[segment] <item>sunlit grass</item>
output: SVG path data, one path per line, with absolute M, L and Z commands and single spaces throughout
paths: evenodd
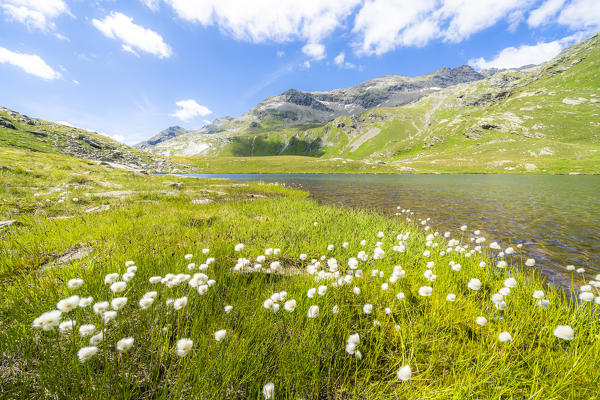
M 9 398 L 264 398 L 273 394 L 274 398 L 437 398 L 595 398 L 600 377 L 600 326 L 595 301 L 574 303 L 561 292 L 545 285 L 540 275 L 519 272 L 526 261 L 517 251 L 504 257 L 508 266 L 500 269 L 489 247 L 492 237 L 480 242 L 481 254 L 468 239 L 476 237 L 468 227 L 449 236 L 435 235 L 435 222 L 427 232 L 416 216 L 390 218 L 374 213 L 318 205 L 300 192 L 272 185 L 231 186 L 231 182 L 148 176 L 106 169 L 77 160 L 56 156 L 12 154 L 1 159 L 10 168 L 2 171 L 2 216 L 22 222 L 1 232 L 0 261 L 2 301 L 0 339 L 2 393 Z M 59 321 L 76 321 L 47 331 L 32 326 L 35 319 L 58 307 L 64 310 Z M 60 265 L 50 264 L 58 256 L 85 245 L 94 248 L 88 256 Z M 109 190 L 132 190 L 136 194 L 120 199 L 84 195 Z M 73 296 L 94 299 L 69 311 L 74 300 L 58 303 Z M 87 213 L 84 209 L 101 204 L 110 204 L 108 211 Z M 119 183 L 122 189 L 105 189 L 98 181 Z M 61 187 L 60 193 L 34 196 L 35 192 L 48 193 L 48 186 Z M 64 186 L 87 171 L 85 182 Z M 210 204 L 192 204 L 197 198 L 211 198 Z M 540 289 L 549 304 L 540 305 Z M 48 219 L 60 215 L 74 216 L 68 219 Z M 57 203 L 66 188 L 65 202 Z M 587 291 L 598 296 L 596 286 Z

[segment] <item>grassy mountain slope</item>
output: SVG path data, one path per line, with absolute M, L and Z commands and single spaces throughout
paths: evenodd
M 138 169 L 145 169 L 169 172 L 177 168 L 164 157 L 151 154 L 120 143 L 100 134 L 71 126 L 30 117 L 0 106 L 0 147 L 9 147 L 38 152 L 63 154 L 110 164 L 114 166 Z
M 400 107 L 385 107 L 372 109 L 357 115 L 341 116 L 326 124 L 282 129 L 263 129 L 252 133 L 224 132 L 209 135 L 203 134 L 193 136 L 194 147 L 206 156 L 239 156 L 294 155 L 364 161 L 374 163 L 380 160 L 388 164 L 385 170 L 429 172 L 458 172 L 462 171 L 501 172 L 600 173 L 600 36 L 596 35 L 567 49 L 548 63 L 527 69 L 503 71 L 481 80 L 456 85 L 433 92 L 416 102 Z M 169 142 L 174 152 L 187 147 L 190 137 L 181 136 Z M 221 165 L 217 158 L 211 164 Z

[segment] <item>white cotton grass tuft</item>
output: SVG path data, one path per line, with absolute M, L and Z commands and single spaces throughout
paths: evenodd
M 83 337 L 85 337 L 90 335 L 96 330 L 95 325 L 91 324 L 84 324 L 79 327 L 79 335 Z
M 403 381 L 407 381 L 411 379 L 412 377 L 412 373 L 411 369 L 409 365 L 403 365 L 397 372 L 397 378 Z
M 80 287 L 84 282 L 82 279 L 74 278 L 75 279 L 71 279 L 67 282 L 67 286 L 71 289 L 76 289 Z
M 539 301 L 538 299 L 537 305 L 541 308 L 545 310 L 549 309 L 550 305 L 551 304 L 549 300 L 545 299 L 540 299 Z
M 311 306 L 310 306 L 307 313 L 308 318 L 316 318 L 319 314 L 319 306 L 315 305 Z
M 312 298 L 314 298 L 316 293 L 316 288 L 312 288 L 307 291 L 307 297 Z
M 89 343 L 92 346 L 96 346 L 98 345 L 104 340 L 104 336 L 103 332 L 99 332 L 98 334 L 94 335 L 90 338 Z
M 239 252 L 243 250 L 245 246 L 244 245 L 243 243 L 238 243 L 240 244 L 235 245 L 234 250 L 237 252 Z
M 334 305 L 332 308 L 332 312 L 333 314 L 337 314 L 339 311 L 339 307 L 338 305 Z
M 504 286 L 510 288 L 514 288 L 517 286 L 517 282 L 516 279 L 512 278 L 507 278 L 504 282 Z
M 432 287 L 428 286 L 423 286 L 418 289 L 418 294 L 423 297 L 428 297 L 432 295 L 433 289 Z
M 262 393 L 265 399 L 269 400 L 270 399 L 274 399 L 275 389 L 274 383 L 270 382 L 263 386 Z M 315 226 L 317 225 L 317 222 L 314 222 Z
M 121 310 L 126 304 L 128 299 L 126 298 L 128 297 L 117 297 L 111 300 L 111 305 L 114 310 Z
M 533 298 L 536 299 L 543 299 L 545 296 L 545 294 L 543 290 L 535 290 L 532 295 Z
M 176 355 L 179 357 L 185 357 L 191 350 L 193 346 L 193 342 L 192 340 L 187 338 L 179 339 L 176 345 Z
M 224 329 L 220 330 L 219 330 L 214 333 L 214 337 L 217 342 L 220 342 L 226 337 L 227 331 Z
M 86 297 L 80 298 L 78 305 L 79 307 L 83 308 L 87 307 L 91 305 L 93 301 L 93 297 L 89 296 L 90 297 Z
M 110 273 L 105 276 L 104 281 L 105 284 L 110 285 L 114 283 L 118 280 L 119 276 L 119 274 L 117 273 Z
M 141 309 L 147 309 L 153 304 L 154 300 L 154 298 L 148 297 L 142 297 L 144 298 L 140 299 L 139 304 Z
M 574 339 L 574 335 L 575 335 L 574 331 L 571 327 L 567 325 L 563 326 L 559 325 L 554 329 L 553 334 L 558 338 L 569 341 Z
M 102 314 L 102 315 L 104 323 L 106 324 L 110 322 L 115 320 L 117 316 L 117 311 L 107 311 Z
M 117 342 L 116 346 L 116 350 L 119 352 L 123 353 L 129 351 L 133 346 L 134 342 L 134 338 L 132 337 L 128 337 L 122 339 Z
M 360 296 L 361 291 L 359 287 L 354 287 L 353 289 L 353 293 L 358 296 L 359 294 Z
M 467 287 L 470 289 L 474 291 L 476 291 L 480 290 L 482 284 L 480 280 L 476 278 L 473 278 L 468 282 Z
M 535 264 L 535 259 L 531 258 L 530 258 L 526 260 L 525 265 L 529 267 L 533 267 Z
M 354 333 L 349 336 L 346 343 L 346 352 L 351 355 L 357 355 L 358 347 L 360 343 L 360 337 L 358 333 Z
M 449 293 L 446 298 L 447 301 L 450 302 L 454 302 L 456 299 L 456 295 L 452 293 Z
M 183 309 L 187 304 L 188 302 L 187 296 L 183 296 L 183 297 L 175 299 L 173 303 L 173 306 L 176 311 Z
M 226 305 L 224 308 L 225 313 L 229 314 L 233 309 L 233 306 L 229 305 Z
M 284 304 L 284 310 L 288 312 L 293 312 L 295 309 L 297 304 L 296 300 L 292 299 L 293 300 L 286 301 Z
M 67 313 L 77 308 L 79 304 L 79 300 L 80 300 L 79 296 L 76 295 L 59 301 L 56 306 L 58 310 L 64 313 Z
M 504 331 L 505 332 L 501 332 L 498 336 L 498 340 L 501 342 L 512 342 L 513 340 L 513 339 L 512 335 L 508 332 Z
M 95 314 L 102 314 L 107 311 L 108 311 L 110 305 L 109 305 L 108 301 L 103 301 L 105 302 L 99 302 L 95 304 L 94 303 L 93 310 Z
M 96 355 L 98 351 L 98 348 L 94 346 L 89 346 L 91 347 L 84 347 L 79 350 L 77 354 L 78 354 L 78 358 L 81 363 L 84 363 Z
M 127 285 L 126 282 L 120 281 L 118 282 L 111 283 L 110 290 L 115 293 L 120 293 L 124 291 L 125 291 Z
M 487 323 L 487 319 L 485 317 L 481 316 L 480 316 L 476 318 L 476 323 L 481 326 L 485 326 Z
M 129 282 L 135 277 L 135 273 L 133 272 L 126 272 L 126 273 L 122 275 L 122 280 L 125 282 Z
M 161 282 L 162 278 L 161 276 L 154 276 L 150 278 L 149 279 L 149 283 L 152 284 L 156 284 L 160 282 Z
M 404 300 L 405 298 L 405 294 L 403 292 L 399 292 L 396 296 L 397 299 L 400 300 Z
M 581 292 L 578 297 L 579 297 L 579 299 L 585 302 L 590 302 L 594 300 L 594 294 L 591 292 Z
M 64 335 L 67 334 L 71 333 L 76 323 L 76 321 L 72 320 L 67 320 L 62 322 L 58 325 L 59 333 Z

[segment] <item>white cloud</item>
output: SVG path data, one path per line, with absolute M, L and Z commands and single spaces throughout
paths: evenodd
M 492 59 L 487 61 L 483 58 L 472 59 L 467 63 L 478 70 L 490 68 L 515 68 L 531 64 L 540 64 L 551 59 L 560 53 L 563 49 L 569 45 L 576 39 L 573 35 L 562 39 L 550 42 L 541 42 L 535 45 L 522 45 L 518 47 L 509 47 L 502 50 Z
M 74 79 L 72 81 L 75 85 L 79 85 L 80 83 L 78 80 Z
M 125 142 L 125 140 L 124 136 L 117 134 L 109 135 L 111 134 L 101 133 L 104 135 L 118 142 L 123 143 Z
M 448 26 L 443 33 L 443 38 L 453 42 L 459 42 L 469 37 L 473 34 L 484 29 L 495 25 L 497 22 L 515 12 L 529 8 L 532 0 L 447 0 L 440 10 L 441 16 L 441 21 L 449 20 Z
M 201 105 L 192 99 L 177 101 L 176 104 L 178 108 L 175 112 L 169 115 L 177 118 L 183 121 L 190 120 L 197 116 L 205 117 L 213 112 L 206 107 Z
M 29 29 L 38 29 L 44 31 L 50 30 L 55 28 L 55 24 L 52 20 L 64 13 L 70 14 L 67 6 L 63 0 L 3 0 L 0 5 L 4 12 L 11 19 L 26 25 Z
M 283 57 L 285 56 L 285 52 L 281 50 L 278 50 L 276 54 L 277 54 L 278 57 Z
M 547 24 L 553 16 L 555 16 L 565 3 L 565 0 L 547 0 L 539 7 L 531 11 L 527 20 L 527 24 L 531 27 L 537 27 L 544 24 Z
M 356 68 L 356 66 L 352 63 L 345 61 L 345 54 L 342 50 L 333 60 L 335 64 L 340 67 L 351 69 Z
M 60 33 L 56 33 L 55 36 L 59 39 L 65 41 L 70 42 L 70 39 L 66 36 Z
M 159 0 L 140 0 L 143 4 L 151 10 L 151 11 L 156 12 L 159 10 Z
M 75 127 L 74 125 L 66 121 L 56 121 L 57 125 L 58 124 L 64 125 L 70 127 Z
M 303 68 L 306 69 L 310 69 L 311 65 L 310 61 L 306 60 L 308 61 L 304 61 L 304 63 L 302 65 Z
M 217 26 L 238 40 L 242 40 L 256 43 L 269 41 L 282 42 L 298 39 L 311 43 L 317 43 L 342 25 L 344 21 L 363 0 L 301 0 L 184 0 L 165 0 L 175 11 L 180 18 L 207 26 Z
M 61 74 L 53 69 L 41 58 L 37 55 L 33 54 L 26 54 L 14 52 L 0 46 L 0 63 L 7 63 L 18 67 L 27 73 L 34 75 L 46 80 L 61 79 Z
M 600 29 L 600 3 L 596 0 L 573 0 L 562 10 L 558 18 L 558 23 L 569 26 L 570 28 L 578 30 L 585 28 L 591 29 L 592 31 Z
M 159 34 L 151 30 L 135 24 L 131 18 L 121 13 L 113 12 L 102 20 L 93 19 L 92 23 L 96 28 L 106 36 L 113 39 L 119 39 L 122 43 L 122 49 L 137 55 L 135 49 L 146 52 L 161 58 L 166 58 L 172 55 L 170 48 Z
M 310 43 L 305 45 L 302 49 L 303 53 L 316 60 L 320 60 L 326 57 L 325 48 L 325 46 L 321 44 L 314 43 Z
M 433 39 L 440 39 L 451 42 L 459 42 L 468 38 L 473 34 L 494 25 L 502 19 L 508 20 L 513 30 L 521 20 L 524 10 L 528 9 L 532 0 L 422 0 L 418 1 L 406 0 L 367 0 L 356 16 L 353 31 L 359 35 L 359 40 L 356 44 L 358 54 L 383 54 L 401 46 L 423 46 Z

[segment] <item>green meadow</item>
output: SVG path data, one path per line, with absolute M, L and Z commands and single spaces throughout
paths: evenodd
M 596 398 L 600 379 L 600 324 L 597 313 L 597 287 L 572 288 L 581 298 L 576 302 L 545 282 L 527 263 L 517 247 L 500 265 L 489 245 L 493 238 L 479 239 L 479 247 L 468 239 L 478 237 L 468 228 L 445 235 L 424 219 L 428 216 L 404 214 L 394 218 L 371 212 L 325 206 L 307 198 L 307 193 L 277 185 L 150 175 L 65 156 L 5 147 L 0 149 L 0 219 L 18 221 L 0 230 L 0 354 L 0 398 L 105 398 L 300 399 L 408 399 L 523 398 L 533 399 Z

